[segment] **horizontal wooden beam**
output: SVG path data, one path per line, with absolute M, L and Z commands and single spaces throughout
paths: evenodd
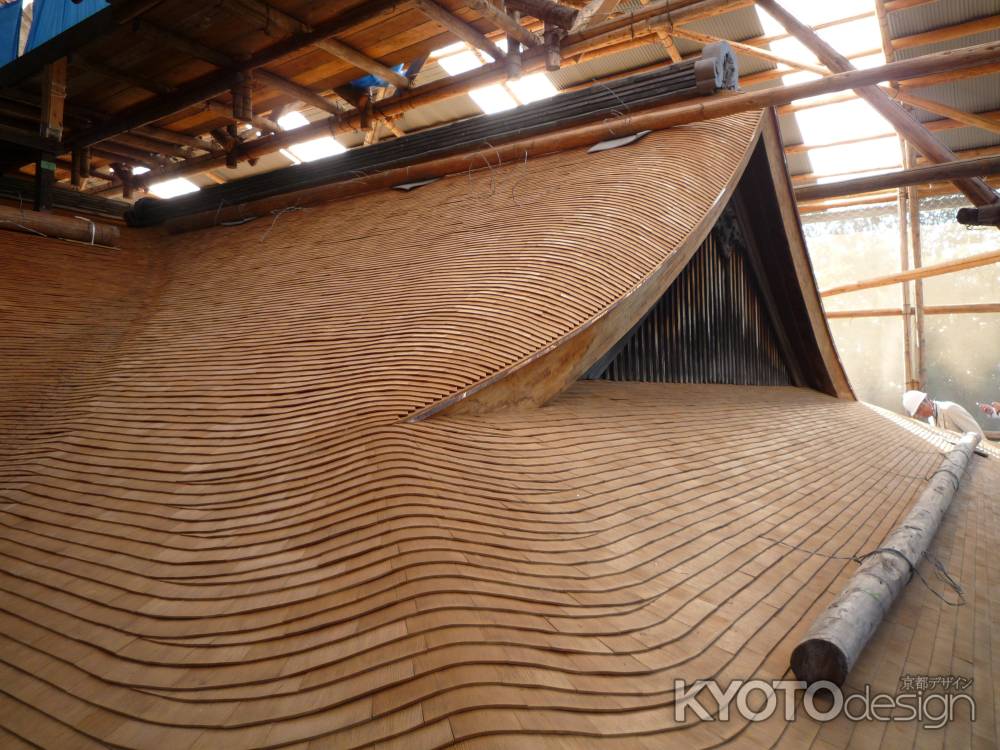
M 987 314 L 1000 313 L 1000 303 L 975 303 L 971 304 L 965 304 L 934 306 L 923 306 L 923 314 L 938 315 L 961 314 Z M 835 311 L 826 311 L 826 317 L 833 319 L 880 317 L 902 316 L 904 311 L 900 308 L 875 308 L 866 309 Z
M 898 170 L 878 175 L 870 176 L 830 183 L 800 186 L 795 189 L 795 196 L 797 201 L 815 200 L 915 185 L 941 180 L 952 180 L 959 177 L 988 176 L 1000 174 L 1000 156 L 962 160 Z
M 907 271 L 872 278 L 865 280 L 830 288 L 821 292 L 822 298 L 845 293 L 892 285 L 897 283 L 947 274 L 1000 262 L 1000 250 L 970 256 L 960 259 L 925 266 Z

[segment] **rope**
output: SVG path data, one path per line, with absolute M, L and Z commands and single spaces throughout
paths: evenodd
M 932 587 L 916 566 L 901 552 L 895 548 L 880 547 L 865 553 L 853 555 L 833 555 L 808 549 L 766 536 L 760 538 L 806 553 L 812 556 L 818 556 L 833 560 L 852 561 L 860 565 L 867 559 L 879 554 L 889 554 L 901 558 L 907 565 L 910 572 L 910 581 L 915 575 L 933 595 L 946 604 L 953 607 L 964 606 L 966 602 L 964 589 L 949 573 L 943 563 L 928 550 L 923 553 L 922 557 L 926 559 L 935 567 L 938 577 L 956 593 L 959 598 L 958 603 L 948 600 Z
M 95 223 L 92 220 L 82 216 L 75 216 L 73 217 L 87 222 L 90 226 L 90 243 L 88 244 L 95 245 L 96 227 Z

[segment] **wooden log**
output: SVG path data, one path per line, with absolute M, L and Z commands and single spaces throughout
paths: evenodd
M 987 225 L 1000 226 L 1000 204 L 974 208 L 961 208 L 957 213 L 957 221 L 964 225 L 989 226 Z
M 106 246 L 114 246 L 118 241 L 120 234 L 118 227 L 112 225 L 94 222 L 89 220 L 0 206 L 0 229 L 31 234 L 39 234 L 49 237 L 72 240 Z
M 550 0 L 506 0 L 509 8 L 534 17 L 542 21 L 553 25 L 567 31 L 572 29 L 579 14 L 578 10 L 564 6 Z
M 916 279 L 920 279 L 947 274 L 1000 262 L 1000 250 L 973 255 L 959 259 L 926 266 L 908 271 L 876 277 L 861 281 L 830 288 L 821 292 L 821 296 L 827 297 L 850 292 L 890 285 Z
M 368 56 L 348 45 L 331 37 L 315 42 L 314 46 L 367 72 L 384 80 L 400 89 L 408 89 L 411 85 L 410 79 L 394 70 L 390 67 Z
M 930 160 L 938 163 L 956 160 L 955 154 L 945 146 L 912 115 L 893 102 L 885 92 L 873 85 L 855 87 L 856 93 L 863 98 L 886 119 L 905 139 L 916 147 Z M 855 69 L 849 60 L 835 50 L 808 27 L 799 21 L 775 0 L 757 0 L 757 4 L 777 20 L 812 52 L 825 65 L 832 71 L 844 72 Z M 979 177 L 954 179 L 955 185 L 976 205 L 987 205 L 998 200 L 997 196 Z
M 821 199 L 916 185 L 939 180 L 953 180 L 958 177 L 1000 175 L 1000 157 L 983 157 L 897 170 L 883 174 L 824 184 L 809 185 L 798 187 L 795 192 L 796 199 L 800 201 Z
M 339 115 L 343 110 L 333 101 L 302 85 L 289 80 L 263 69 L 258 69 L 255 76 L 261 82 L 297 98 L 305 103 L 332 114 Z
M 540 46 L 542 41 L 535 33 L 521 25 L 519 19 L 500 9 L 489 0 L 469 0 L 469 6 L 478 11 L 506 34 L 508 38 L 512 38 L 529 48 Z M 512 49 L 508 41 L 508 50 Z
M 924 306 L 924 315 L 980 314 L 989 314 L 1000 313 L 1000 303 L 973 303 L 969 304 L 929 306 Z M 863 309 L 826 312 L 826 317 L 833 319 L 844 319 L 897 316 L 904 315 L 901 308 L 874 308 L 870 309 Z
M 840 594 L 822 613 L 792 653 L 791 666 L 797 678 L 811 685 L 823 680 L 841 686 L 869 640 L 925 555 L 948 508 L 971 456 L 980 439 L 976 433 L 966 433 L 948 454 L 907 516 L 878 549 L 867 553 L 862 559 L 861 565 Z
M 417 8 L 429 18 L 442 26 L 457 37 L 471 46 L 481 50 L 492 57 L 494 61 L 502 61 L 504 57 L 503 52 L 483 34 L 466 22 L 444 9 L 433 0 L 414 0 Z

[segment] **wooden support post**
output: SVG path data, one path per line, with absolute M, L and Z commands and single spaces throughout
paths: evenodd
M 252 122 L 253 116 L 252 78 L 253 73 L 250 69 L 237 74 L 232 92 L 233 108 L 233 118 L 240 122 Z
M 124 199 L 129 200 L 133 199 L 134 186 L 132 170 L 132 166 L 120 162 L 110 163 L 113 174 L 118 178 L 121 183 L 122 189 L 122 195 Z
M 64 106 L 66 91 L 67 61 L 65 57 L 48 64 L 45 68 L 42 82 L 39 136 L 52 141 L 61 141 L 63 132 Z M 36 211 L 49 211 L 52 206 L 52 187 L 55 182 L 56 160 L 58 155 L 54 152 L 40 151 L 35 164 L 35 191 L 34 206 Z
M 238 129 L 236 123 L 231 123 L 226 126 L 226 132 L 230 139 L 232 146 L 227 152 L 226 167 L 232 169 L 237 168 L 239 161 L 237 148 L 241 142 L 238 136 Z
M 562 29 L 546 21 L 544 29 L 545 57 L 545 68 L 549 71 L 555 71 L 560 69 L 562 57 L 561 52 L 561 43 L 564 33 Z
M 887 94 L 877 86 L 862 86 L 855 89 L 856 93 L 863 98 L 895 127 L 897 132 L 916 147 L 930 160 L 939 163 L 957 160 L 954 153 L 940 142 L 919 121 L 891 100 Z M 856 70 L 849 60 L 835 50 L 811 29 L 800 22 L 775 0 L 757 0 L 757 4 L 778 21 L 813 53 L 833 72 L 842 72 Z M 957 178 L 953 183 L 976 205 L 986 205 L 998 201 L 998 196 L 979 178 Z
M 519 38 L 508 33 L 506 37 L 507 45 L 507 54 L 506 58 L 507 76 L 509 80 L 518 80 L 522 74 L 522 65 L 521 42 Z M 520 13 L 517 11 L 512 11 L 511 19 L 520 29 Z M 489 0 L 483 0 L 488 6 L 493 7 Z
M 46 66 L 43 77 L 41 97 L 41 119 L 39 132 L 41 136 L 59 141 L 62 139 L 67 75 L 67 61 L 65 57 L 60 59 Z
M 81 155 L 82 149 L 78 148 L 74 148 L 71 152 L 71 185 L 75 188 L 80 189 L 83 184 L 83 177 L 81 167 Z
M 924 304 L 923 281 L 918 277 L 914 282 L 914 333 L 915 365 L 914 369 L 915 389 L 922 389 L 926 383 L 926 364 L 924 326 Z M 912 255 L 912 266 L 916 271 L 922 268 L 921 234 L 920 221 L 920 199 L 916 186 L 907 187 L 909 218 L 909 243 Z M 904 165 L 908 168 L 913 168 L 915 161 L 915 152 L 909 144 L 904 143 Z
M 903 365 L 904 382 L 907 390 L 915 389 L 916 385 L 913 376 L 913 352 L 911 318 L 912 308 L 909 281 L 905 280 L 901 282 L 902 305 Z M 905 188 L 899 188 L 897 196 L 898 244 L 900 263 L 900 271 L 905 273 L 909 270 L 908 223 L 908 208 L 907 193 Z M 902 148 L 902 138 L 899 144 Z
M 79 159 L 80 176 L 85 179 L 91 177 L 91 151 L 90 147 L 78 148 L 80 154 Z
M 913 571 L 922 561 L 952 500 L 965 469 L 980 438 L 977 433 L 966 433 L 945 458 L 907 516 L 876 550 L 867 550 L 859 568 L 836 599 L 824 610 L 792 653 L 791 666 L 797 678 L 811 684 L 825 680 L 841 685 L 891 606 L 913 576 Z

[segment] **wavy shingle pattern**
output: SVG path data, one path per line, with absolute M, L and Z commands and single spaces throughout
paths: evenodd
M 13 236 L 2 237 L 11 350 L 0 469 L 0 722 L 7 740 L 51 747 L 358 747 L 373 743 L 419 748 L 453 744 L 662 746 L 665 735 L 699 747 L 734 738 L 767 744 L 781 739 L 784 724 L 675 724 L 672 710 L 674 677 L 781 675 L 791 644 L 850 564 L 801 551 L 850 554 L 873 547 L 898 520 L 940 458 L 939 446 L 858 404 L 799 389 L 580 383 L 544 409 L 402 423 L 405 416 L 514 364 L 565 336 L 636 286 L 691 234 L 733 178 L 755 134 L 756 115 L 654 133 L 633 148 L 588 155 L 578 151 L 442 181 L 409 194 L 386 193 L 275 216 L 272 220 L 114 251 Z

